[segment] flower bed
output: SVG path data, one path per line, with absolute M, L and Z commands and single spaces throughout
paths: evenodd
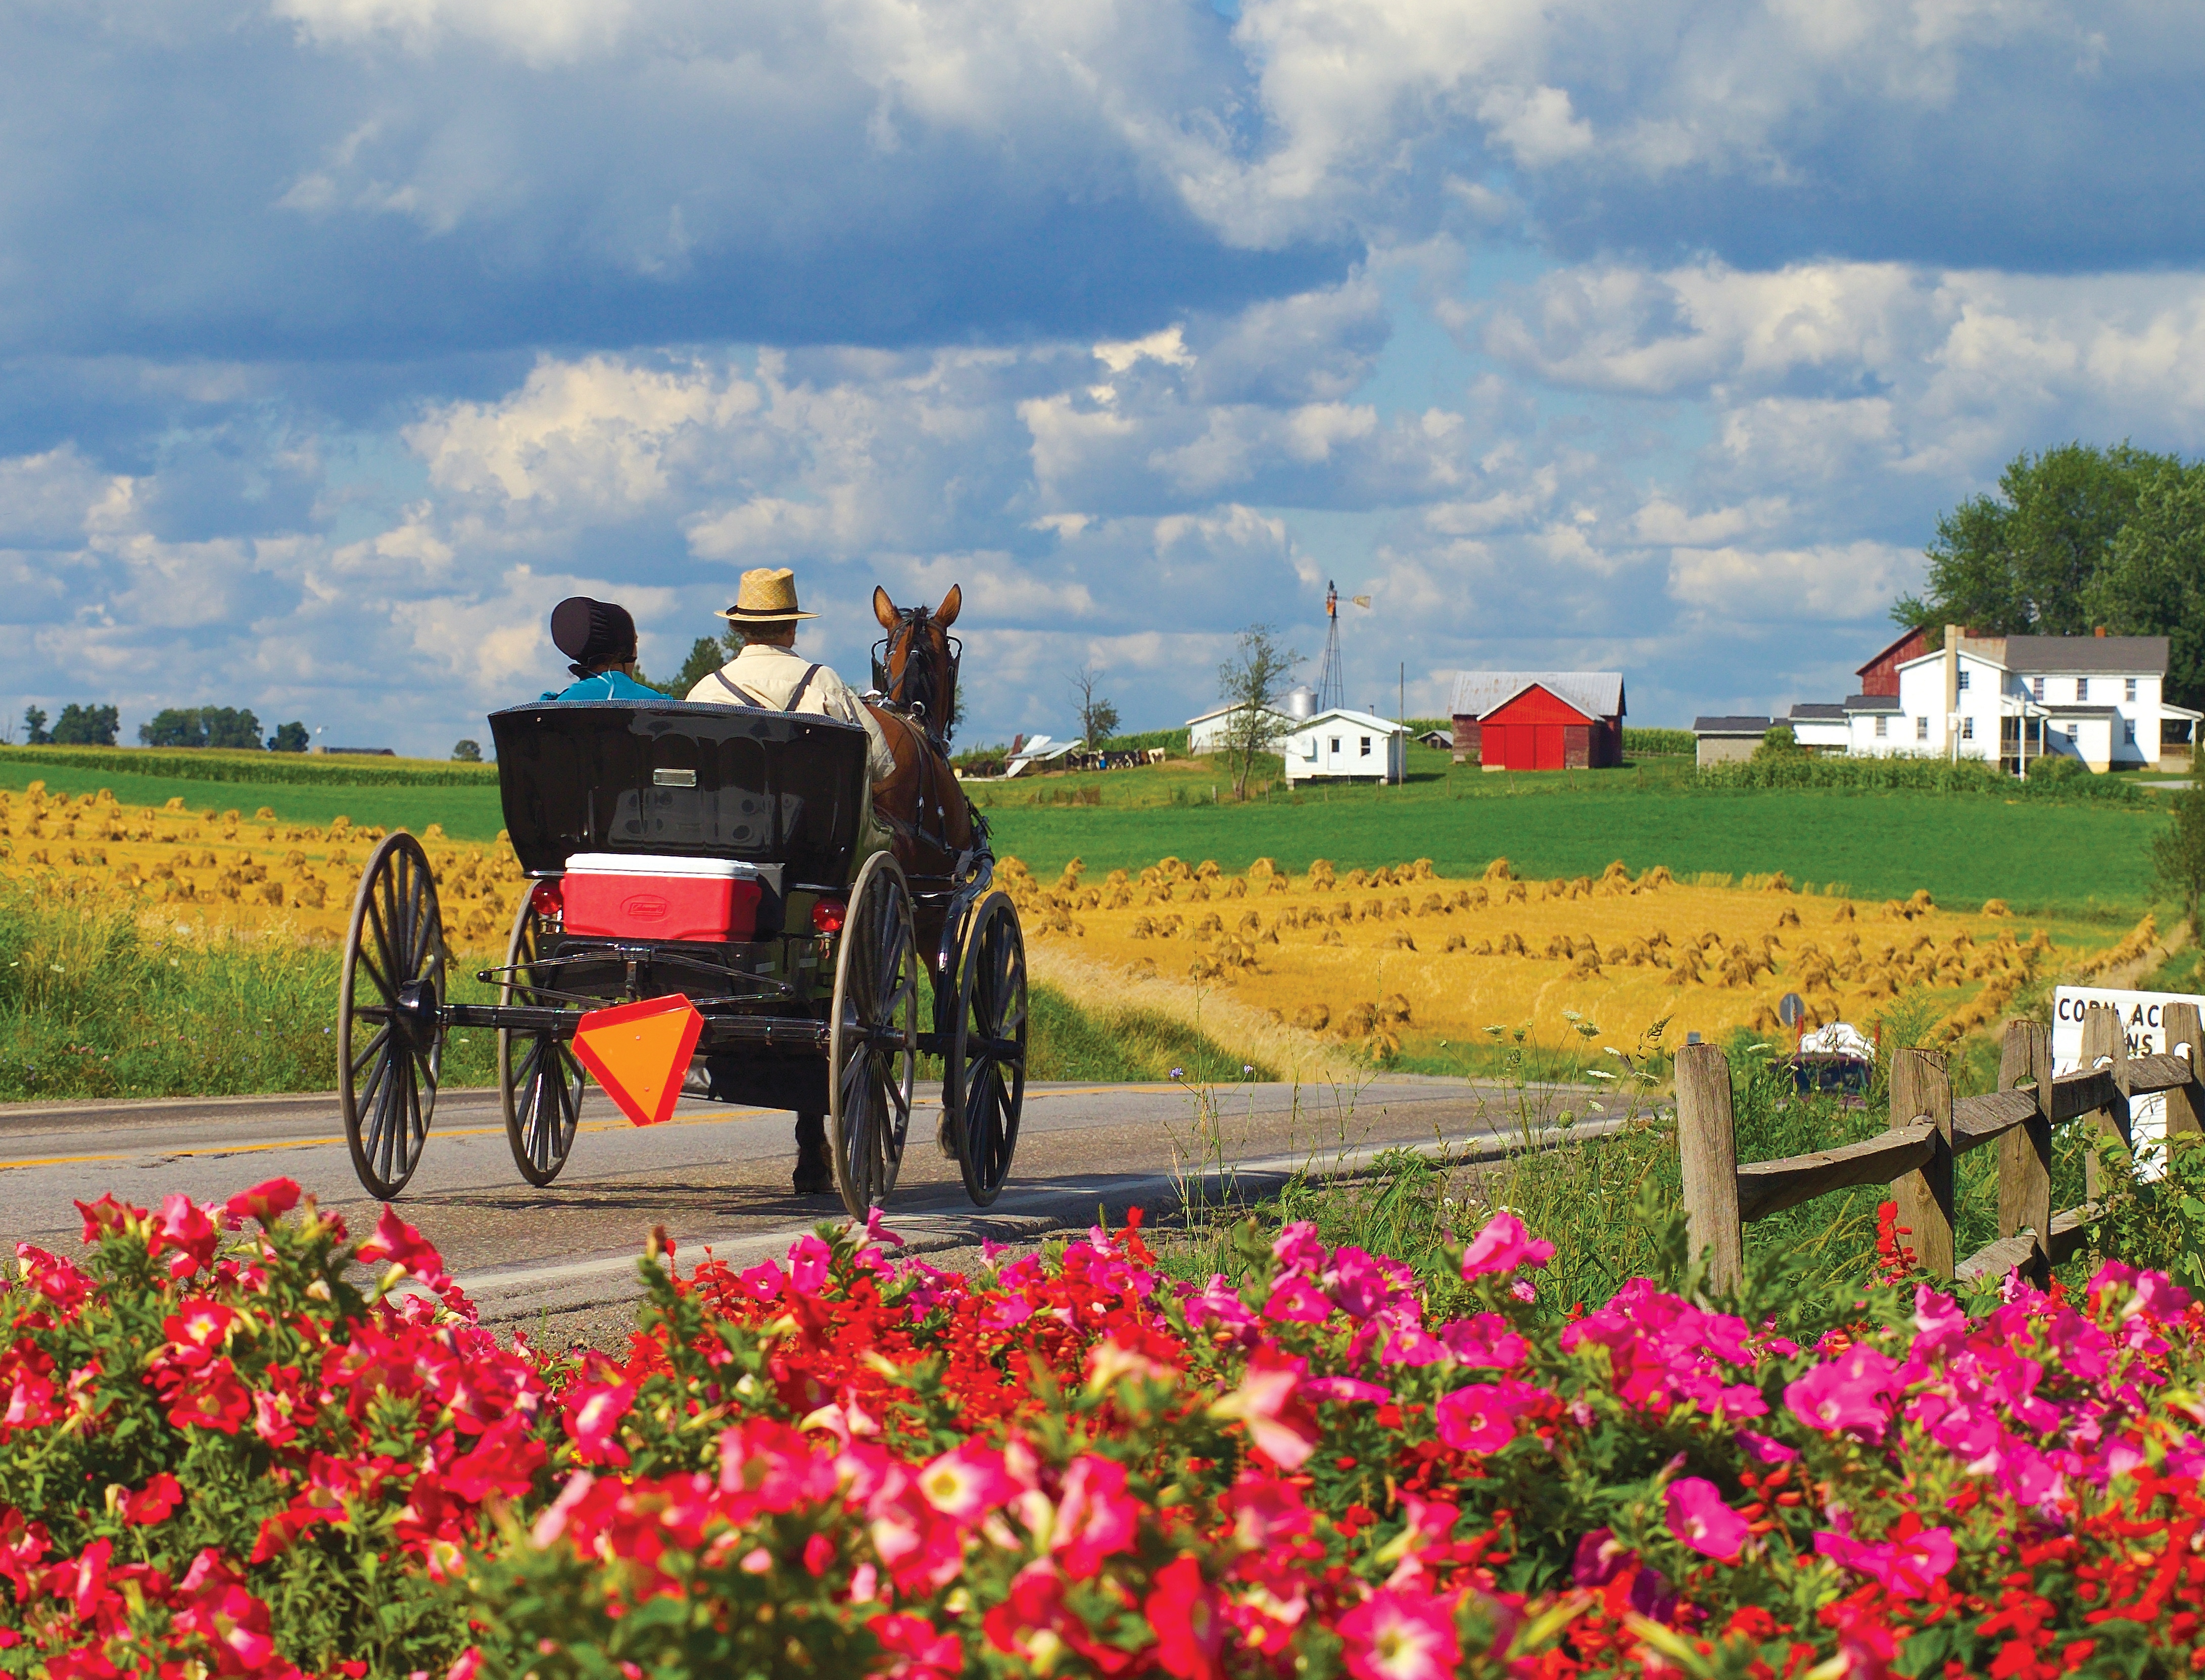
M 645 1267 L 651 1296 L 626 1354 L 551 1357 L 482 1331 L 428 1245 L 389 1211 L 364 1244 L 279 1179 L 215 1207 L 86 1205 L 82 1263 L 22 1247 L 0 1391 L 0 1670 L 23 1675 L 1334 1675 L 1391 1680 L 1458 1673 L 2036 1676 L 2196 1672 L 2205 1581 L 2201 1311 L 2163 1277 L 2108 1265 L 2081 1294 L 2009 1286 L 1964 1306 L 1890 1273 L 1834 1298 L 1715 1311 L 1641 1279 L 1590 1311 L 1541 1298 L 1547 1248 L 1502 1214 L 1429 1278 L 1297 1227 L 1241 1233 L 1242 1276 L 1173 1281 L 1132 1227 L 1006 1265 L 980 1282 L 893 1258 L 894 1235 L 875 1226 L 803 1238 L 780 1265 Z M 384 1270 L 368 1292 L 346 1281 L 354 1260 Z

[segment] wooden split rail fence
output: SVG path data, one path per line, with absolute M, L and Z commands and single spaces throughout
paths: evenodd
M 2054 1214 L 2051 1203 L 2052 1137 L 2057 1126 L 2083 1119 L 2129 1143 L 2131 1099 L 2165 1092 L 2168 1136 L 2200 1131 L 2205 1114 L 2205 1037 L 2196 1005 L 2170 1005 L 2162 1023 L 2172 1054 L 2130 1058 L 2119 1012 L 2093 1003 L 2085 1016 L 2080 1068 L 2053 1077 L 2048 1028 L 2033 1021 L 2006 1024 L 1997 1092 L 1955 1101 L 1945 1057 L 1923 1048 L 1895 1052 L 1889 1068 L 1890 1127 L 1882 1136 L 1832 1150 L 1742 1165 L 1737 1161 L 1730 1071 L 1721 1051 L 1707 1044 L 1680 1050 L 1675 1070 L 1684 1201 L 1694 1253 L 1712 1250 L 1712 1279 L 1733 1284 L 1742 1273 L 1744 1225 L 1841 1189 L 1887 1182 L 1920 1265 L 1937 1279 L 2002 1276 L 2017 1267 L 2042 1283 L 2053 1266 L 2080 1250 L 2101 1197 L 2096 1152 L 2087 1158 L 2084 1206 Z M 1995 1144 L 1998 1154 L 1998 1239 L 1970 1257 L 1955 1261 L 1954 1161 L 1974 1149 Z

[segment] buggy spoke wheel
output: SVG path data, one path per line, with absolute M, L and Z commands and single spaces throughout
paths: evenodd
M 586 1075 L 573 1052 L 568 1036 L 555 1031 L 520 1032 L 500 1030 L 496 1042 L 504 1124 L 515 1166 L 526 1181 L 538 1188 L 551 1184 L 564 1167 L 575 1135 Z M 533 886 L 525 891 L 516 911 L 505 959 L 508 976 L 500 992 L 500 1005 L 538 1001 L 527 989 L 540 949 L 544 925 L 533 903 Z
M 1015 910 L 1006 893 L 991 893 L 976 910 L 967 928 L 959 969 L 954 1027 L 946 1061 L 944 1094 L 966 1189 L 974 1203 L 985 1207 L 996 1198 L 1007 1178 L 1017 1142 L 1025 1083 L 1027 1036 L 1027 980 L 1022 934 Z
M 852 1217 L 863 1219 L 871 1208 L 883 1204 L 894 1186 L 908 1133 L 917 1059 L 918 964 L 907 883 L 894 857 L 883 852 L 868 860 L 853 889 L 838 952 L 830 1030 L 829 1144 L 837 1190 Z
M 378 844 L 363 870 L 350 920 L 341 984 L 336 1036 L 340 1102 L 354 1168 L 365 1190 L 379 1199 L 395 1199 L 413 1174 L 431 1121 L 440 1078 L 448 959 L 432 871 L 419 841 L 401 832 Z

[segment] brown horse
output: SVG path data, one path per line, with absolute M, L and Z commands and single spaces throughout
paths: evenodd
M 957 666 L 948 632 L 961 607 L 961 590 L 954 585 L 938 608 L 898 608 L 883 589 L 876 588 L 872 605 L 886 635 L 876 663 L 875 682 L 886 703 L 868 706 L 896 755 L 895 774 L 873 787 L 874 813 L 893 835 L 895 857 L 915 883 L 951 878 L 976 839 L 972 809 L 948 759 L 948 739 L 954 708 Z M 915 929 L 922 953 L 939 949 L 941 914 L 938 910 Z

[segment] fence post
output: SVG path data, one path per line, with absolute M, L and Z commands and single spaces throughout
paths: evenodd
M 1954 1277 L 1952 1103 L 1951 1084 L 1944 1057 L 1926 1049 L 1909 1048 L 1895 1053 L 1891 1067 L 1890 1129 L 1901 1129 L 1926 1116 L 1936 1131 L 1932 1157 L 1924 1166 L 1892 1182 L 1892 1196 L 1898 1205 L 1899 1222 L 1911 1232 L 1910 1244 L 1921 1266 L 1933 1279 L 1949 1283 Z
M 1710 1249 L 1711 1282 L 1717 1287 L 1736 1286 L 1743 1274 L 1743 1232 L 1740 1214 L 1732 1084 L 1727 1060 L 1716 1046 L 1688 1044 L 1677 1053 L 1675 1068 L 1681 1177 L 1691 1247 L 1694 1256 Z
M 2023 1271 L 2042 1287 L 2048 1283 L 2052 1202 L 2050 1172 L 2052 1153 L 2051 1105 L 2053 1082 L 2048 1028 L 2042 1023 L 2016 1020 L 2006 1025 L 1998 1083 L 2000 1090 L 2012 1090 L 2033 1080 L 2036 1115 L 1998 1139 L 1998 1235 L 2004 1239 L 2026 1228 L 2035 1234 L 2036 1256 Z
M 2117 1094 L 2112 1102 L 2095 1113 L 2093 1125 L 2100 1134 L 2116 1137 L 2126 1147 L 2131 1141 L 2125 1031 L 2117 1010 L 2093 1002 L 2086 1011 L 2082 1039 L 2081 1066 L 2083 1071 L 2095 1070 L 2100 1061 L 2108 1060 Z M 2086 1202 L 2095 1208 L 2101 1202 L 2101 1171 L 2097 1149 L 2091 1148 L 2085 1161 Z
M 2205 1024 L 2197 1005 L 2184 1003 L 2168 1006 L 2163 1016 L 2165 1039 L 2169 1054 L 2178 1054 L 2186 1046 L 2191 1077 L 2186 1086 L 2172 1088 L 2166 1093 L 2166 1131 L 2170 1140 L 2178 1134 L 2205 1132 L 2205 1087 L 2201 1087 L 2201 1073 L 2205 1073 Z

